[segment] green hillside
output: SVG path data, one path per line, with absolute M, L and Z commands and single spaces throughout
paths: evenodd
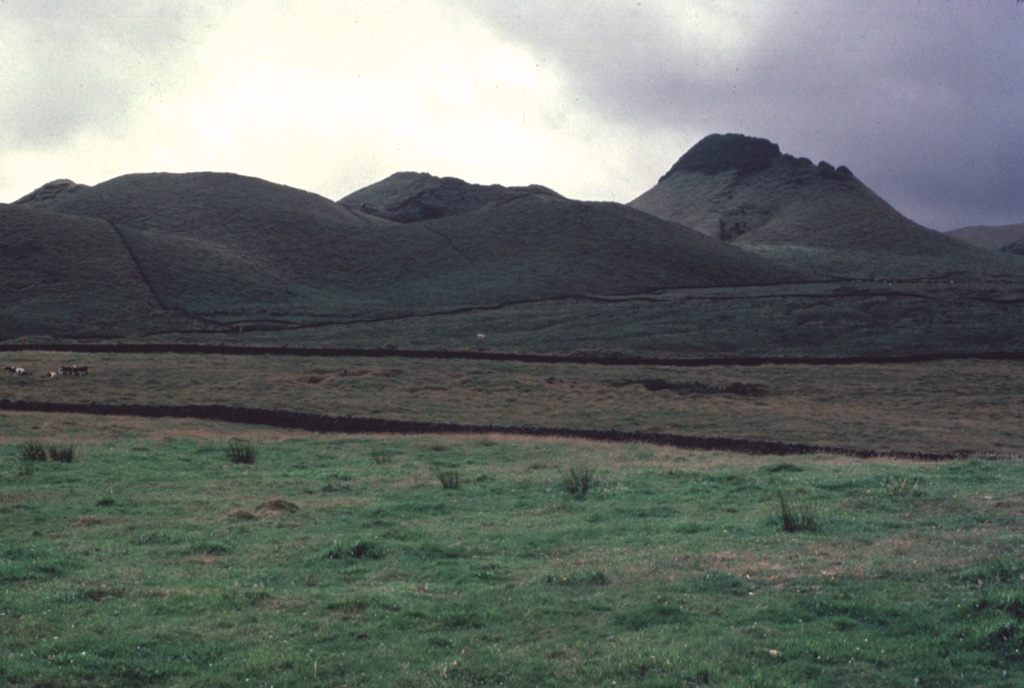
M 47 207 L 65 213 L 106 219 L 123 235 L 158 297 L 165 303 L 197 316 L 230 322 L 263 321 L 305 322 L 318 319 L 378 318 L 577 295 L 611 295 L 689 286 L 749 285 L 793 280 L 795 274 L 683 228 L 620 205 L 571 201 L 552 194 L 535 194 L 422 223 L 398 224 L 306 192 L 239 175 L 200 173 L 129 175 L 47 201 Z
M 168 311 L 153 294 L 122 239 L 111 225 L 103 221 L 0 203 L 0 291 L 5 299 L 0 312 L 0 331 L 6 340 L 30 335 L 85 337 L 107 334 L 128 335 L 163 329 L 193 329 L 200 325 L 178 313 Z

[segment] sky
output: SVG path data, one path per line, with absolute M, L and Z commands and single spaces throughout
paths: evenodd
M 48 181 L 64 178 L 91 185 L 131 172 L 223 171 L 251 175 L 337 199 L 399 171 L 419 171 L 484 184 L 542 184 L 575 199 L 627 202 L 652 187 L 684 152 L 707 134 L 734 132 L 771 139 L 786 153 L 845 166 L 904 215 L 932 229 L 1024 223 L 1024 4 L 1011 0 L 551 0 L 73 0 L 0 0 L 0 202 L 12 202 Z

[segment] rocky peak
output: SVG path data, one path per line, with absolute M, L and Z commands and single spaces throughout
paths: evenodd
M 853 177 L 846 167 L 835 168 L 824 160 L 815 166 L 810 160 L 781 153 L 779 145 L 766 139 L 731 133 L 709 135 L 700 141 L 684 154 L 659 181 L 680 172 L 696 172 L 711 175 L 727 172 L 736 172 L 743 176 L 754 174 L 768 169 L 778 162 L 787 163 L 790 168 L 799 169 L 805 173 L 814 172 L 826 178 L 841 179 Z
M 754 173 L 768 168 L 782 154 L 778 145 L 768 140 L 739 134 L 712 134 L 701 140 L 681 157 L 662 179 L 678 172 L 701 172 L 707 174 L 714 174 L 734 170 L 743 173 Z

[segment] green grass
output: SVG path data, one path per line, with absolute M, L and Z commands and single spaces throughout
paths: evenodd
M 565 686 L 1012 685 L 1022 681 L 1024 639 L 1024 506 L 1019 461 L 912 464 L 819 457 L 762 458 L 514 438 L 322 438 L 258 441 L 259 463 L 241 466 L 223 460 L 223 439 L 182 439 L 170 433 L 165 439 L 128 439 L 82 446 L 74 463 L 39 463 L 31 474 L 21 474 L 15 445 L 0 446 L 0 684 L 12 686 L 79 685 L 270 686 Z M 823 516 L 815 532 L 781 532 L 778 515 L 778 492 Z M 561 467 L 585 464 L 600 471 L 601 480 L 579 501 L 561 486 Z M 436 470 L 439 463 L 461 475 L 460 490 L 438 489 Z

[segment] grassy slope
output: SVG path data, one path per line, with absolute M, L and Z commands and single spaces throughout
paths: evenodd
M 186 318 L 164 311 L 151 291 L 123 242 L 114 229 L 106 222 L 11 205 L 0 205 L 0 292 L 4 297 L 4 305 L 0 312 L 0 330 L 5 338 L 33 335 L 68 336 L 86 336 L 104 333 L 132 334 L 146 329 L 183 328 L 192 325 Z
M 195 343 L 256 344 L 369 348 L 395 347 L 404 349 L 477 350 L 477 333 L 485 333 L 484 350 L 502 352 L 697 358 L 898 356 L 945 353 L 1021 352 L 1022 341 L 1024 289 L 1017 285 L 911 284 L 828 284 L 785 287 L 681 290 L 617 299 L 566 299 L 438 315 L 275 331 L 247 331 L 243 334 L 172 337 L 177 341 Z
M 153 286 L 165 301 L 197 313 L 268 314 L 311 311 L 321 301 L 329 305 L 346 296 L 346 290 L 363 291 L 359 283 L 368 270 L 337 274 L 341 260 L 360 266 L 377 257 L 380 246 L 372 243 L 368 232 L 391 223 L 357 213 L 313 194 L 238 175 L 203 173 L 184 175 L 163 174 L 127 175 L 59 199 L 53 205 L 64 212 L 102 217 L 115 223 L 129 241 Z M 336 294 L 324 293 L 327 287 Z
M 124 176 L 53 202 L 64 211 L 108 218 L 121 229 L 161 298 L 191 312 L 230 318 L 377 317 L 578 294 L 628 293 L 696 284 L 711 285 L 782 281 L 791 274 L 733 248 L 720 245 L 671 224 L 614 204 L 588 204 L 551 197 L 530 198 L 421 224 L 400 225 L 365 215 L 311 194 L 249 178 L 221 174 L 157 175 Z
M 4 447 L 0 582 L 1 683 L 14 687 L 46 685 L 510 686 L 993 685 L 1021 678 L 1022 621 L 1020 471 L 1015 462 L 906 465 L 815 457 L 787 462 L 626 447 L 496 439 L 392 438 L 257 440 L 255 466 L 231 465 L 223 456 L 225 441 L 182 439 L 179 434 L 221 434 L 215 427 L 161 425 L 157 434 L 136 425 L 117 441 L 80 445 L 75 463 L 19 466 L 16 446 Z M 781 532 L 778 490 L 817 523 L 815 532 Z M 584 499 L 574 499 L 562 488 L 562 475 L 570 466 L 596 469 L 597 484 Z M 444 491 L 435 475 L 440 468 L 460 474 L 462 489 Z M 4 436 L 23 433 L 4 418 Z

